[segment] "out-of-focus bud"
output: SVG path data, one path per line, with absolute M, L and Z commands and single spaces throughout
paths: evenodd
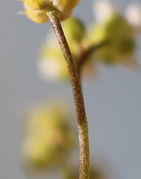
M 66 37 L 70 47 L 71 51 L 72 52 L 74 56 L 78 56 L 80 51 L 80 44 L 83 39 L 86 32 L 85 26 L 82 21 L 77 18 L 73 17 L 70 18 L 65 21 L 64 20 L 63 26 Z
M 134 4 L 130 4 L 127 8 L 125 16 L 126 14 L 126 18 L 131 25 L 135 28 L 135 32 L 141 32 L 141 5 L 136 3 L 132 3 Z
M 94 1 L 93 8 L 93 12 L 97 23 L 102 23 L 106 21 L 112 16 L 116 13 L 116 9 L 114 5 L 108 0 L 97 0 L 99 1 Z
M 59 166 L 63 158 L 65 158 L 73 148 L 75 143 L 74 136 L 71 124 L 70 123 L 70 114 L 64 106 L 64 104 L 56 102 L 54 105 L 54 103 L 50 105 L 44 105 L 34 108 L 30 113 L 28 117 L 27 124 L 27 131 L 25 141 L 23 147 L 23 152 L 24 160 L 25 160 L 28 167 L 35 169 L 46 169 L 51 167 L 55 165 Z
M 79 56 L 81 43 L 83 39 L 86 32 L 85 26 L 82 21 L 77 18 L 73 17 L 71 18 L 70 18 L 65 21 L 64 20 L 63 26 L 66 37 L 72 53 L 75 57 Z
M 95 24 L 91 26 L 88 33 L 88 37 L 87 39 L 88 43 L 92 44 L 90 45 L 97 44 L 104 41 L 108 38 L 108 34 L 107 30 L 105 26 L 105 24 Z
M 66 18 L 70 15 L 73 8 L 78 4 L 79 0 L 48 0 L 23 0 L 25 8 L 29 10 L 28 15 L 29 18 L 35 22 L 39 23 L 43 23 L 46 22 L 48 19 L 48 17 L 47 17 L 45 22 L 45 16 L 47 16 L 47 11 L 52 9 L 56 11 L 56 15 L 60 20 L 64 20 Z M 38 17 L 39 13 L 40 11 L 40 14 L 44 14 L 44 16 L 41 15 L 40 18 L 40 21 L 38 21 Z M 34 11 L 33 12 L 31 17 L 31 13 L 30 11 Z M 38 15 L 35 15 L 36 12 Z M 41 19 L 42 17 L 43 19 L 42 21 Z M 30 12 L 30 16 L 29 14 Z M 37 21 L 36 19 L 37 17 Z
M 82 21 L 77 18 L 73 17 L 70 18 L 65 21 L 64 21 L 63 25 L 65 33 L 67 37 L 68 42 L 69 41 L 73 41 L 77 43 L 80 43 L 82 40 L 84 36 L 86 31 L 85 26 Z
M 140 65 L 136 58 L 137 57 L 133 54 L 132 54 L 128 56 L 127 57 L 120 60 L 119 63 L 120 66 L 125 68 L 129 71 L 129 70 L 135 72 L 133 71 L 137 71 L 140 67 Z
M 111 65 L 119 63 L 119 61 L 133 54 L 135 48 L 134 33 L 132 26 L 128 23 L 128 21 L 119 15 L 117 14 L 118 15 L 111 16 L 111 18 L 107 21 L 104 23 L 99 25 L 93 26 L 89 34 L 89 38 L 91 42 L 91 43 L 95 44 L 100 43 L 104 41 L 106 41 L 108 42 L 105 46 L 98 50 L 97 51 L 94 55 L 95 55 L 95 58 L 99 59 L 102 63 L 107 64 L 111 64 Z
M 52 158 L 49 159 L 49 154 L 50 156 L 48 149 L 48 147 L 46 141 L 42 139 L 43 138 L 36 136 L 38 137 L 34 136 L 30 136 L 28 137 L 27 137 L 25 142 L 24 145 L 24 160 L 26 160 L 26 163 L 30 169 L 34 169 L 41 170 L 47 167 L 47 163 L 49 163 L 51 166 Z
M 43 78 L 43 79 L 54 80 L 66 80 L 68 77 L 68 73 L 65 61 L 61 51 L 57 42 L 56 43 L 56 38 L 53 37 L 53 34 L 50 34 L 50 36 L 47 40 L 47 41 L 43 46 L 41 49 L 40 54 L 39 64 L 38 66 L 39 72 Z

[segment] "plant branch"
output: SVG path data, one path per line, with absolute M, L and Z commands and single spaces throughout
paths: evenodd
M 56 16 L 55 12 L 53 11 L 48 11 L 47 14 L 50 20 L 57 38 L 59 43 L 66 62 L 70 77 L 72 86 L 75 104 L 77 114 L 78 132 L 79 137 L 80 153 L 80 170 L 79 179 L 89 179 L 89 148 L 88 131 L 88 127 L 85 109 L 83 97 L 80 80 L 76 66 L 71 53 L 62 28 L 59 20 Z
M 78 58 L 77 66 L 79 73 L 80 74 L 82 70 L 83 67 L 88 60 L 89 58 L 88 57 L 97 50 L 103 47 L 108 44 L 108 42 L 110 41 L 106 40 L 102 42 L 101 42 L 98 44 L 92 46 L 86 50 L 82 51 L 82 53 L 79 59 Z

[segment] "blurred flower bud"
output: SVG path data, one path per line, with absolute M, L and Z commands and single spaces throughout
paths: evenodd
M 77 43 L 81 42 L 84 36 L 86 31 L 85 26 L 82 21 L 77 18 L 73 17 L 70 18 L 65 21 L 64 21 L 63 25 L 65 33 L 67 37 L 68 42 L 69 41 L 73 41 Z
M 47 17 L 47 11 L 51 9 L 52 9 L 56 10 L 56 14 L 60 20 L 64 20 L 66 18 L 70 15 L 73 8 L 78 4 L 79 0 L 47 0 L 23 0 L 25 8 L 29 10 L 30 10 L 27 15 L 29 18 L 35 22 L 39 23 L 43 23 L 46 22 L 48 19 L 48 17 L 45 18 L 46 15 Z M 30 11 L 33 11 L 32 16 Z M 39 16 L 40 14 L 40 20 L 38 20 Z M 35 15 L 36 12 L 39 15 Z M 42 18 L 44 19 L 41 19 Z M 46 21 L 45 20 L 46 18 Z
M 105 45 L 105 46 L 98 50 L 97 51 L 95 54 L 95 58 L 99 59 L 102 63 L 107 64 L 117 64 L 117 63 L 124 58 L 128 57 L 133 54 L 135 48 L 135 44 L 133 28 L 132 27 L 124 18 L 119 15 L 115 15 L 110 17 L 110 19 L 104 23 L 99 25 L 93 26 L 90 32 L 89 37 L 91 43 L 96 44 L 105 41 L 109 42 Z
M 74 56 L 78 56 L 80 51 L 80 44 L 84 37 L 86 31 L 85 26 L 82 21 L 77 18 L 73 17 L 70 18 L 65 21 L 64 20 L 63 26 L 66 37 L 70 47 L 71 51 L 72 52 Z
M 135 28 L 135 32 L 141 32 L 141 5 L 140 5 L 136 3 L 132 3 L 134 4 L 130 4 L 127 8 L 126 13 L 126 18 L 131 25 Z
M 66 80 L 68 77 L 68 73 L 65 61 L 61 51 L 58 44 L 57 45 L 56 38 L 53 37 L 53 34 L 50 34 L 51 40 L 50 38 L 46 39 L 49 40 L 45 43 L 41 49 L 40 54 L 40 56 L 38 68 L 41 75 L 44 79 L 53 80 Z
M 99 0 L 95 2 L 94 0 L 93 8 L 93 12 L 97 23 L 102 23 L 106 21 L 112 16 L 116 13 L 116 9 L 114 5 L 108 0 Z
M 28 117 L 27 126 L 27 131 L 25 141 L 23 147 L 23 151 L 24 159 L 26 162 L 27 166 L 34 169 L 46 169 L 51 167 L 55 165 L 58 166 L 63 158 L 63 157 L 67 157 L 68 153 L 73 149 L 74 145 L 74 136 L 71 124 L 70 123 L 70 114 L 64 106 L 64 104 L 56 102 L 56 104 L 46 105 L 44 105 L 34 108 L 31 112 Z
M 97 44 L 106 40 L 107 40 L 108 36 L 108 34 L 107 30 L 105 26 L 105 24 L 95 24 L 91 26 L 88 33 L 88 40 L 87 38 L 88 43 L 92 44 L 90 45 Z
M 119 63 L 120 66 L 124 67 L 124 70 L 126 68 L 128 70 L 133 71 L 133 72 L 138 70 L 140 66 L 139 62 L 137 60 L 135 55 L 133 54 L 132 54 L 128 56 L 127 57 L 120 60 Z
M 26 163 L 30 169 L 36 169 L 41 170 L 47 167 L 47 164 L 51 165 L 51 161 L 52 162 L 50 158 L 49 159 L 50 155 L 50 154 L 48 150 L 48 146 L 45 140 L 44 140 L 40 137 L 32 136 L 34 137 L 31 136 L 27 137 L 25 142 L 24 145 L 24 158 L 25 156 L 24 160 L 26 160 Z

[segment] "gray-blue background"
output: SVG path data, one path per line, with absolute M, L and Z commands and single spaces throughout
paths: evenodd
M 67 97 L 71 95 L 70 87 L 63 84 L 58 84 L 45 82 L 40 79 L 37 69 L 37 51 L 45 37 L 48 30 L 50 28 L 49 23 L 41 25 L 34 24 L 25 17 L 16 15 L 17 12 L 22 9 L 22 3 L 8 0 L 1 0 L 0 7 L 0 179 L 24 179 L 26 178 L 23 173 L 20 164 L 20 136 L 19 134 L 21 129 L 19 116 L 22 116 L 28 107 L 37 102 L 50 98 L 55 95 Z M 101 67 L 101 76 L 99 80 L 92 81 L 91 83 L 85 81 L 84 88 L 85 98 L 89 122 L 90 136 L 91 157 L 99 158 L 105 161 L 116 171 L 118 179 L 135 179 L 141 177 L 141 142 L 140 138 L 141 134 L 141 73 L 129 73 L 126 71 L 120 69 Z M 93 19 L 91 8 L 92 0 L 82 0 L 81 5 L 75 10 L 75 14 L 80 17 L 88 23 L 90 23 Z M 124 8 L 124 6 L 131 1 L 118 1 L 120 10 Z

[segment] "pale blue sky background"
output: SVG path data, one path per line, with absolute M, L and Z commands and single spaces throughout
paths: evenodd
M 1 0 L 0 13 L 0 95 L 0 179 L 26 179 L 22 171 L 20 164 L 20 147 L 21 139 L 19 134 L 21 129 L 19 117 L 26 111 L 28 107 L 39 101 L 50 98 L 54 96 L 64 96 L 68 99 L 71 99 L 71 90 L 68 85 L 44 82 L 40 78 L 37 69 L 37 51 L 45 37 L 47 32 L 50 27 L 49 24 L 38 25 L 31 22 L 25 17 L 16 15 L 17 12 L 22 9 L 22 4 L 15 0 L 11 1 Z M 91 150 L 91 158 L 99 158 L 107 162 L 117 173 L 117 179 L 134 179 L 141 178 L 141 138 L 140 140 L 141 132 L 141 73 L 130 73 L 120 69 L 101 67 L 101 76 L 99 80 L 93 81 L 91 83 L 87 82 L 84 85 L 85 98 L 89 122 Z M 91 4 L 92 0 L 83 0 L 80 6 L 75 10 L 75 14 L 89 24 L 93 19 L 91 8 Z M 120 10 L 124 9 L 125 5 L 132 1 L 118 0 L 119 4 Z M 141 50 L 141 45 L 138 49 Z

